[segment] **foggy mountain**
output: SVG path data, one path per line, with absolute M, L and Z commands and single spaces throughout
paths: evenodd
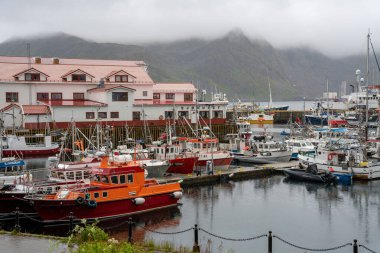
M 227 94 L 230 101 L 237 98 L 261 101 L 269 100 L 268 82 L 271 83 L 273 100 L 289 100 L 306 98 L 310 100 L 322 96 L 322 92 L 326 90 L 326 80 L 329 81 L 330 91 L 338 91 L 342 80 L 352 84 L 355 82 L 355 70 L 358 68 L 365 72 L 365 56 L 352 56 L 338 59 L 326 56 L 317 51 L 307 48 L 299 48 L 277 49 L 264 40 L 251 40 L 238 30 L 233 30 L 225 36 L 215 40 L 209 41 L 193 39 L 168 43 L 137 45 L 127 45 L 112 43 L 99 43 L 85 40 L 81 38 L 61 33 L 39 38 L 27 38 L 10 40 L 0 44 L 0 55 L 13 56 L 27 56 L 26 44 L 31 43 L 31 56 L 73 58 L 140 60 L 147 62 L 149 74 L 157 82 L 192 82 L 201 89 L 206 89 L 209 93 L 217 89 Z M 372 75 L 374 80 L 376 75 Z

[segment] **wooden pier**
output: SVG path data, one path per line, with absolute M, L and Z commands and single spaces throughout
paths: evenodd
M 235 181 L 240 180 L 244 180 L 257 178 L 261 178 L 273 175 L 281 175 L 283 174 L 282 170 L 293 167 L 297 166 L 298 162 L 292 161 L 293 162 L 271 164 L 267 164 L 253 167 L 249 167 L 237 166 L 231 165 L 229 169 L 225 171 L 219 170 L 218 172 L 216 169 L 212 175 L 204 174 L 198 176 L 195 174 L 182 175 L 176 174 L 160 179 L 160 181 L 165 182 L 170 182 L 177 181 L 181 183 L 181 187 L 187 188 L 224 182 L 231 180 Z

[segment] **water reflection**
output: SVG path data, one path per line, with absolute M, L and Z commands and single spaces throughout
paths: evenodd
M 174 209 L 168 209 L 134 217 L 138 225 L 134 230 L 134 240 L 140 240 L 153 238 L 156 242 L 169 241 L 176 245 L 193 246 L 193 231 L 174 235 L 164 235 L 150 232 L 140 227 L 165 232 L 171 232 L 184 230 L 197 224 L 202 228 L 210 232 L 230 238 L 245 238 L 265 233 L 271 230 L 275 234 L 296 244 L 312 248 L 326 248 L 349 242 L 356 238 L 361 243 L 375 250 L 380 249 L 380 198 L 380 181 L 366 182 L 356 182 L 350 186 L 339 185 L 326 187 L 325 185 L 296 182 L 285 180 L 283 176 L 272 177 L 242 181 L 230 181 L 222 184 L 184 189 L 184 194 L 181 207 Z M 229 249 L 240 252 L 265 252 L 267 248 L 266 238 L 244 242 L 235 242 L 220 240 L 200 231 L 200 243 L 203 250 L 208 244 L 213 252 L 225 252 Z M 128 239 L 128 226 L 124 225 L 110 230 L 111 234 L 119 240 Z M 273 241 L 276 252 L 305 252 L 286 245 L 277 240 Z M 113 222 L 106 222 L 101 225 L 109 228 L 120 223 L 124 220 Z M 350 249 L 345 248 L 333 252 L 348 252 Z

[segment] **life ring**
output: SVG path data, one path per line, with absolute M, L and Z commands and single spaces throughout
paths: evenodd
M 87 200 L 87 205 L 92 208 L 96 208 L 97 206 L 97 202 L 94 200 L 89 200 L 88 202 Z
M 79 196 L 80 197 L 77 197 L 75 201 L 76 201 L 77 204 L 81 205 L 85 204 L 85 201 L 83 197 Z

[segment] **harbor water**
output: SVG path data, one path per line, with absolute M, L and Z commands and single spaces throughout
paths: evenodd
M 207 186 L 186 188 L 181 201 L 182 205 L 178 207 L 140 215 L 133 218 L 136 223 L 133 232 L 133 240 L 148 240 L 152 239 L 157 243 L 169 242 L 177 246 L 185 246 L 192 249 L 194 238 L 194 230 L 181 233 L 176 233 L 192 228 L 196 223 L 201 229 L 199 233 L 199 241 L 202 251 L 209 249 L 213 252 L 267 252 L 267 237 L 262 237 L 255 240 L 234 241 L 221 239 L 215 236 L 225 237 L 231 239 L 246 239 L 265 234 L 273 230 L 273 234 L 291 243 L 308 248 L 319 249 L 329 248 L 349 243 L 355 238 L 362 244 L 373 250 L 380 250 L 380 244 L 380 181 L 364 182 L 356 182 L 349 186 L 338 185 L 330 186 L 289 181 L 282 174 L 265 178 L 241 181 L 229 181 L 224 183 Z M 108 221 L 101 224 L 112 236 L 119 240 L 128 240 L 128 225 L 125 219 L 116 222 Z M 288 245 L 276 238 L 273 238 L 273 252 L 306 252 Z M 34 159 L 27 162 L 35 171 L 45 163 L 47 159 Z M 332 252 L 352 252 L 352 246 L 347 246 Z M 56 234 L 58 230 L 44 229 L 43 233 Z M 0 243 L 0 251 L 2 252 L 3 243 Z M 60 234 L 66 233 L 66 226 Z M 43 170 L 38 175 L 43 178 Z M 28 243 L 41 243 L 37 240 Z M 171 234 L 161 234 L 162 232 Z

